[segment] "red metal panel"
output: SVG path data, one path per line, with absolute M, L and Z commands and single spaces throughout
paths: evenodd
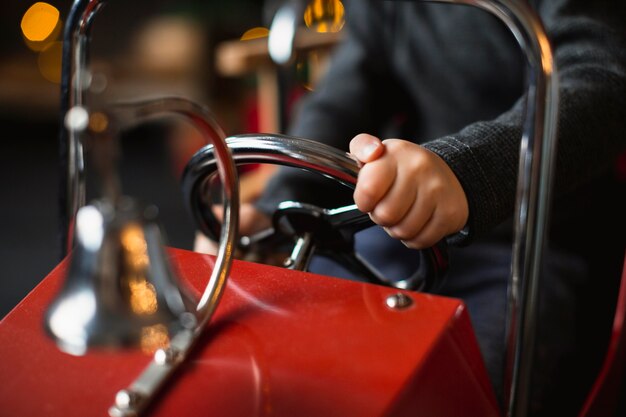
M 474 338 L 465 307 L 460 300 L 408 292 L 416 303 L 402 311 L 388 309 L 384 300 L 394 289 L 239 261 L 235 261 L 225 295 L 209 328 L 187 362 L 148 411 L 151 416 L 324 416 L 494 416 L 499 415 Z M 64 261 L 0 323 L 0 402 L 2 415 L 65 417 L 105 416 L 117 390 L 125 388 L 139 373 L 151 358 L 135 351 L 92 352 L 81 358 L 61 353 L 42 330 L 43 314 L 63 278 L 66 266 Z M 204 286 L 214 263 L 214 257 L 173 249 L 170 253 L 183 278 L 199 292 Z

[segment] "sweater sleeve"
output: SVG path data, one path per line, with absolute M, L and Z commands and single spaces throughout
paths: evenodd
M 605 175 L 615 164 L 616 157 L 626 146 L 626 37 L 624 31 L 626 16 L 622 2 L 547 0 L 539 3 L 538 9 L 553 45 L 559 81 L 559 107 L 556 166 L 554 190 L 557 199 Z M 515 201 L 524 96 L 511 109 L 493 120 L 474 123 L 454 134 L 431 141 L 424 146 L 441 156 L 453 170 L 464 187 L 470 207 L 470 219 L 467 229 L 470 239 L 486 232 L 512 214 Z

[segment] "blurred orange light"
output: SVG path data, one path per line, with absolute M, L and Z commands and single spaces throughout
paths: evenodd
M 304 11 L 304 20 L 307 27 L 318 32 L 337 32 L 341 30 L 345 22 L 345 12 L 343 4 L 340 0 L 312 0 Z
M 268 37 L 269 33 L 268 29 L 264 27 L 255 27 L 248 30 L 241 36 L 240 40 L 243 41 L 261 38 L 266 37 Z
M 43 41 L 50 37 L 54 32 L 59 22 L 59 10 L 47 3 L 41 2 L 37 2 L 30 7 L 24 14 L 22 18 L 21 25 L 22 32 L 25 38 L 32 42 L 38 42 Z
M 38 62 L 39 70 L 43 77 L 49 81 L 56 83 L 60 83 L 61 75 L 62 47 L 62 42 L 51 42 L 44 50 L 39 53 Z
M 107 128 L 109 123 L 108 118 L 105 113 L 99 112 L 94 112 L 91 116 L 89 120 L 89 126 L 91 130 L 95 132 L 100 133 L 104 132 Z

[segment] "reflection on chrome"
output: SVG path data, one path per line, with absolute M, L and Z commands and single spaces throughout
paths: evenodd
M 140 349 L 147 354 L 154 354 L 157 350 L 167 348 L 170 343 L 170 339 L 167 328 L 161 324 L 156 324 L 156 325 L 144 327 L 141 332 L 140 345 Z
M 130 306 L 134 314 L 143 315 L 153 314 L 157 312 L 158 304 L 156 296 L 156 291 L 153 285 L 148 282 L 145 278 L 141 277 L 142 278 L 136 278 L 129 280 L 130 300 Z
M 63 287 L 47 310 L 45 323 L 50 334 L 65 350 L 84 355 L 86 347 L 122 347 L 141 343 L 143 327 L 161 324 L 171 336 L 185 327 L 179 318 L 191 309 L 192 301 L 180 285 L 163 248 L 163 241 L 155 218 L 150 216 L 151 211 L 128 197 L 120 197 L 116 204 L 104 199 L 79 209 L 75 234 L 78 238 L 69 262 L 67 274 Z M 76 304 L 76 300 L 92 300 L 84 316 Z M 64 317 L 65 323 L 60 327 L 58 317 Z M 70 333 L 62 328 L 68 327 L 74 330 Z
M 139 275 L 145 274 L 145 270 L 149 265 L 149 260 L 147 250 L 147 242 L 142 227 L 137 223 L 132 222 L 125 226 L 122 230 L 120 235 L 120 239 L 123 250 L 123 260 L 125 265 L 125 269 L 131 273 Z
M 276 13 L 271 25 L 268 41 L 268 50 L 270 55 L 274 62 L 281 65 L 286 64 L 293 58 L 294 39 L 297 28 L 298 17 L 298 11 L 296 6 L 290 2 L 280 8 Z
M 89 123 L 89 114 L 85 108 L 81 106 L 75 106 L 67 112 L 64 121 L 67 128 L 71 130 L 79 131 L 83 131 L 88 127 Z
M 67 353 L 74 355 L 84 355 L 87 349 L 87 343 L 86 326 L 93 320 L 96 310 L 96 301 L 93 292 L 86 289 L 75 293 L 70 297 L 58 308 L 51 315 L 49 319 L 49 327 L 59 340 L 58 344 L 59 348 Z
M 101 212 L 93 206 L 84 206 L 78 211 L 76 219 L 76 236 L 79 242 L 86 250 L 94 252 L 100 249 L 104 235 L 104 220 Z

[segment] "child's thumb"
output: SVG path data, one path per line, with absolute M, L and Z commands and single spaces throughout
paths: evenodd
M 378 137 L 363 133 L 353 137 L 350 143 L 350 153 L 356 157 L 361 163 L 367 163 L 375 160 L 381 156 L 384 150 L 384 146 Z

